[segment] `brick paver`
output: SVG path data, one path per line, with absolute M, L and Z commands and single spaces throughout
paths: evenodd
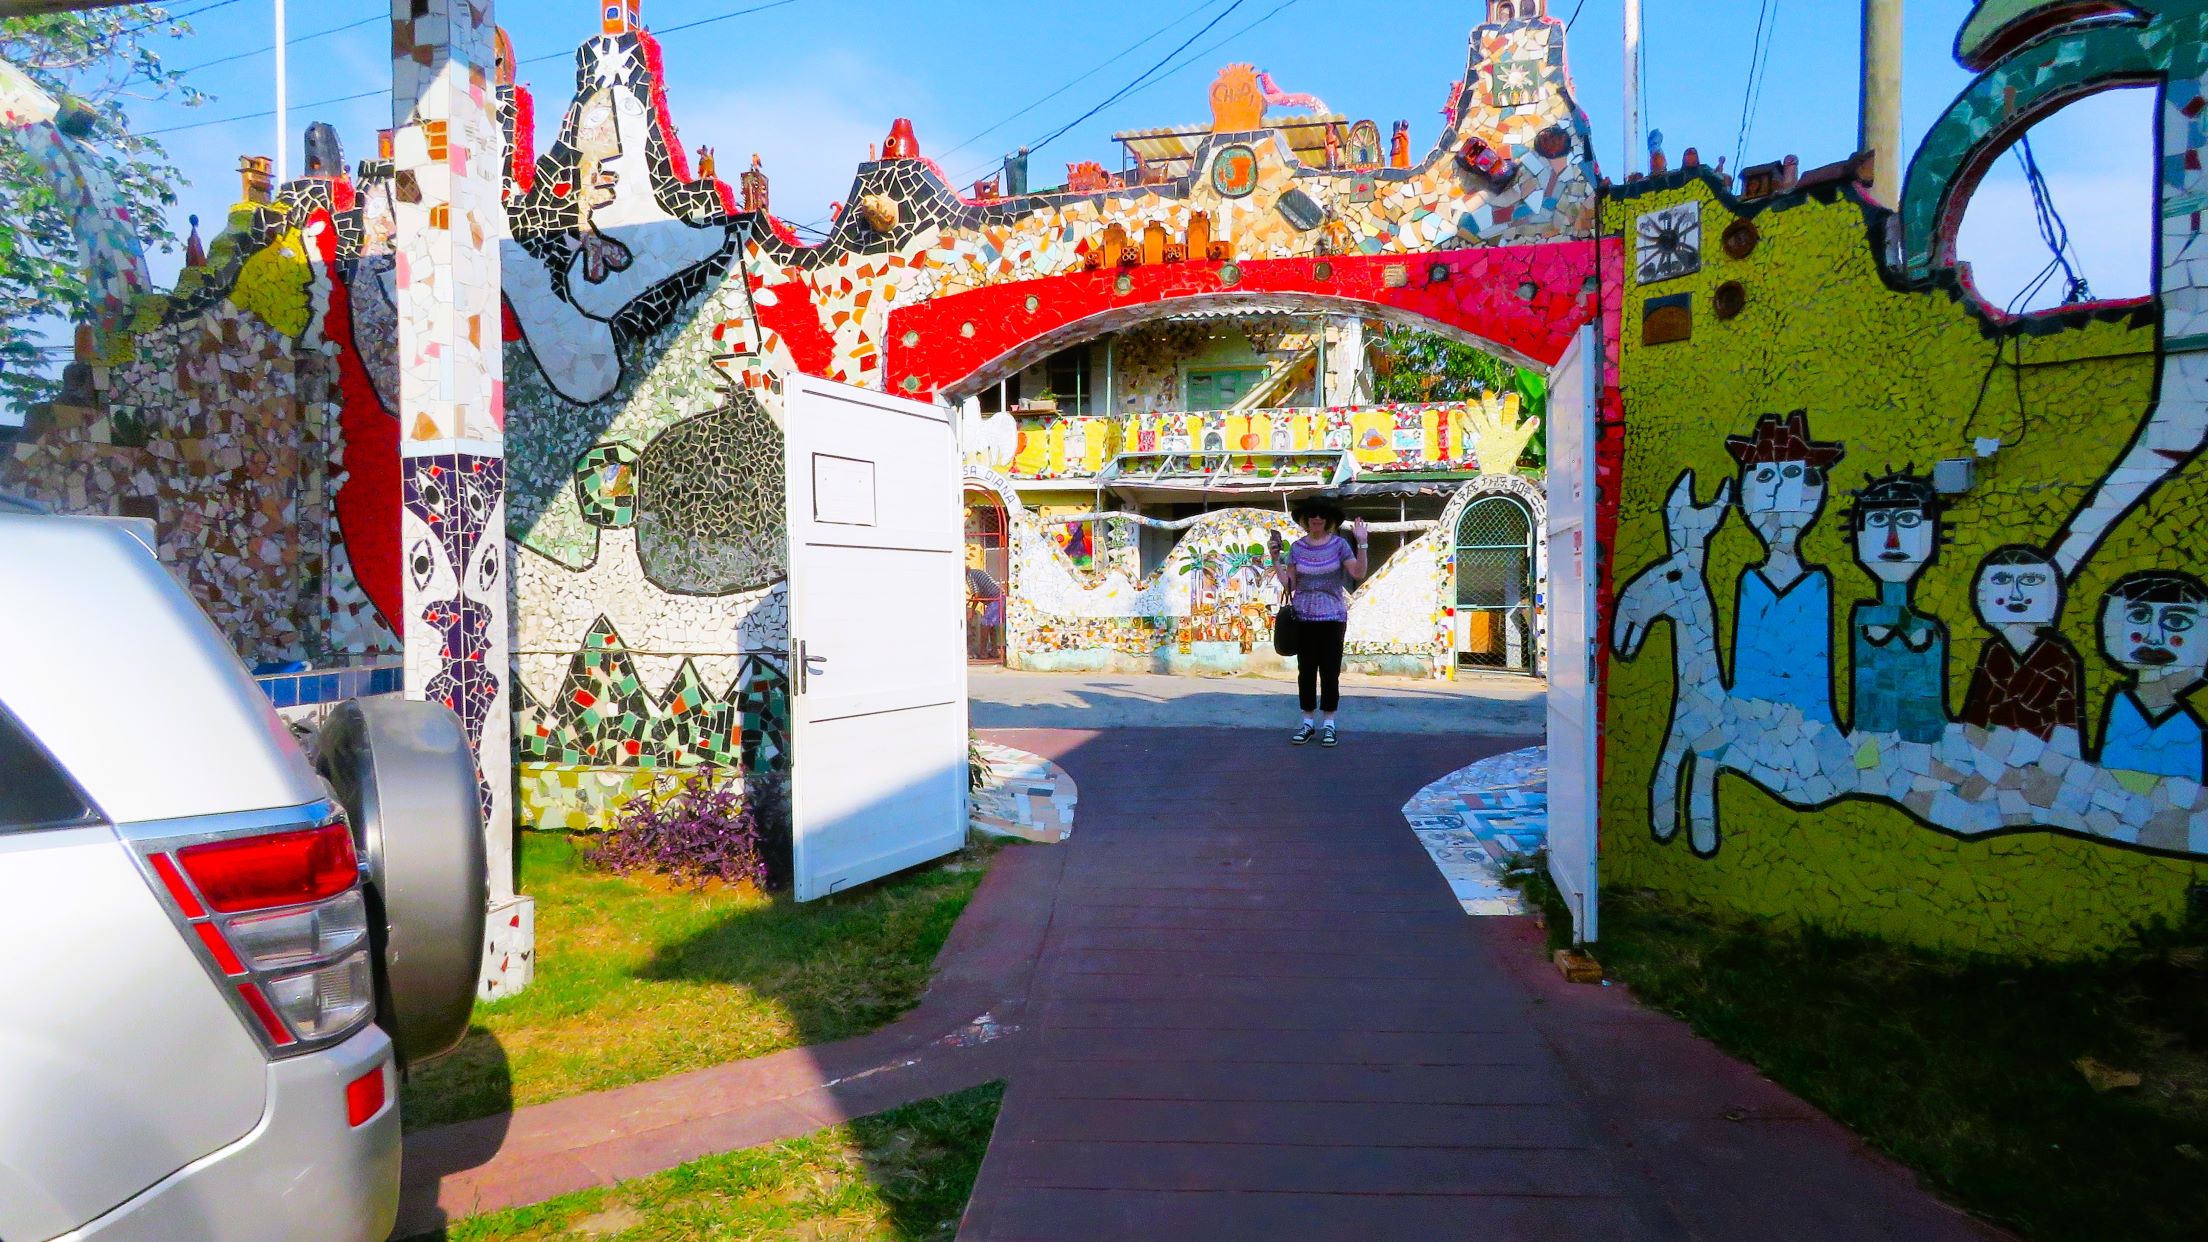
M 1339 750 L 1291 749 L 1274 730 L 1117 730 L 1105 733 L 1000 732 L 1005 741 L 1053 758 L 1081 782 L 1081 827 L 1071 840 L 1025 1014 L 1024 1049 L 959 1237 L 970 1240 L 1198 1239 L 1985 1238 L 2000 1236 L 1935 1201 L 1829 1121 L 1619 990 L 1566 985 L 1544 963 L 1529 919 L 1467 919 L 1398 812 L 1407 797 L 1439 774 L 1525 739 L 1347 734 Z

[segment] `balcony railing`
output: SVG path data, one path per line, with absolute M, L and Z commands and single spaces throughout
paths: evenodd
M 1469 401 L 1341 407 L 1280 407 L 1230 411 L 1163 411 L 1117 416 L 1048 415 L 1019 418 L 1019 447 L 1009 473 L 1023 480 L 1060 479 L 1122 484 L 1168 476 L 1208 476 L 1222 483 L 1321 474 L 1325 483 L 1339 483 L 1356 474 L 1397 471 L 1471 471 L 1478 466 L 1465 421 L 1475 407 Z

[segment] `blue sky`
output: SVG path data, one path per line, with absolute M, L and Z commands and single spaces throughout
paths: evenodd
M 1409 119 L 1416 151 L 1432 143 L 1450 84 L 1464 71 L 1467 35 L 1485 6 L 1470 0 L 1115 0 L 1111 3 L 998 4 L 928 0 L 796 0 L 664 36 L 670 103 L 686 146 L 714 145 L 725 177 L 760 152 L 779 214 L 801 225 L 822 218 L 847 187 L 852 168 L 900 115 L 912 118 L 923 150 L 962 180 L 984 175 L 1004 152 L 1076 119 L 1222 14 L 1174 63 L 1183 66 L 1099 112 L 1035 156 L 1037 183 L 1052 184 L 1065 161 L 1091 157 L 1117 167 L 1113 130 L 1208 121 L 1207 86 L 1220 65 L 1245 60 L 1352 118 Z M 2075 105 L 2034 131 L 2035 147 L 2097 293 L 2107 297 L 2145 292 L 2151 219 L 2151 97 L 2131 90 Z M 217 98 L 198 109 L 140 104 L 132 116 L 141 131 L 196 124 L 162 137 L 191 180 L 177 211 L 217 221 L 236 190 L 235 157 L 272 149 L 272 119 L 196 125 L 273 106 L 272 55 L 272 0 L 231 0 L 196 18 L 194 36 L 156 46 L 178 68 L 238 57 L 191 73 L 193 83 Z M 1751 47 L 1765 0 L 1645 0 L 1647 125 L 1662 131 L 1672 157 L 1694 144 L 1707 162 L 1735 149 Z M 1856 138 L 1857 5 L 1830 0 L 1768 0 L 1775 36 L 1746 154 L 1750 164 L 1796 152 L 1806 168 L 1846 156 Z M 337 124 L 350 162 L 368 153 L 390 113 L 384 96 L 311 108 L 307 104 L 388 86 L 387 33 L 382 0 L 290 0 L 292 163 L 308 120 Z M 1571 67 L 1606 173 L 1617 177 L 1623 152 L 1621 0 L 1551 0 L 1553 16 L 1572 16 Z M 2014 161 L 2005 159 L 1967 218 L 1962 246 L 1988 292 L 2003 301 L 2047 262 Z M 571 48 L 597 29 L 595 0 L 502 0 L 499 11 L 538 98 L 540 131 L 549 131 L 571 91 Z M 1906 37 L 1904 140 L 1910 148 L 1967 79 L 1949 51 L 1970 0 L 1909 0 Z M 644 0 L 646 25 L 659 31 L 757 6 L 769 0 Z M 173 274 L 176 256 L 154 256 L 157 277 Z M 954 150 L 1032 104 L 1033 110 Z M 211 0 L 177 0 L 179 14 Z

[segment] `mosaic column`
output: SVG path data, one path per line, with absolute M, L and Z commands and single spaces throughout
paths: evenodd
M 499 238 L 502 231 L 502 140 L 494 81 L 495 36 L 491 0 L 392 0 L 395 249 L 402 444 L 404 631 L 407 694 L 452 706 L 476 747 L 492 888 L 481 995 L 501 996 L 527 984 L 533 959 L 533 908 L 512 891 L 510 620 L 504 532 L 504 478 Z

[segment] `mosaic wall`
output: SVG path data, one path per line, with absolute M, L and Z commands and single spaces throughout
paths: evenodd
M 516 665 L 524 700 L 522 796 L 534 823 L 595 822 L 608 800 L 563 789 L 611 786 L 564 769 L 642 766 L 653 714 L 632 709 L 612 755 L 564 745 L 534 755 L 528 736 L 568 709 L 566 681 L 603 631 L 625 639 L 635 699 L 661 712 L 693 678 L 726 702 L 739 684 L 779 695 L 788 646 L 781 481 L 780 378 L 797 371 L 923 397 L 988 365 L 1017 371 L 1051 352 L 1050 327 L 1130 304 L 1154 319 L 1162 299 L 1242 288 L 1397 303 L 1405 322 L 1437 316 L 1519 358 L 1552 360 L 1595 304 L 1593 243 L 1593 196 L 1587 127 L 1570 99 L 1559 21 L 1518 15 L 1475 32 L 1467 73 L 1438 144 L 1422 161 L 1325 169 L 1299 165 L 1277 132 L 1255 127 L 1216 133 L 1181 179 L 986 199 L 955 193 L 904 125 L 857 177 L 825 244 L 807 245 L 768 211 L 766 169 L 724 183 L 677 138 L 656 40 L 619 15 L 576 54 L 572 96 L 544 150 L 531 147 L 535 101 L 504 50 L 496 82 L 508 139 L 503 282 L 507 301 L 508 529 L 516 549 Z M 1060 645 L 1062 626 L 1097 627 L 1099 647 L 1218 651 L 1262 644 L 1251 574 L 1226 567 L 1245 531 L 1211 530 L 1150 582 L 1134 582 L 1132 534 L 1107 530 L 1099 547 L 1014 505 L 1020 589 L 1012 624 Z M 987 290 L 1050 309 L 1048 326 L 1022 311 L 987 333 L 902 318 L 960 293 Z M 1471 444 L 1453 413 L 1379 414 L 1392 459 L 1398 439 Z M 1432 598 L 1413 624 L 1375 629 L 1373 646 L 1431 662 Z M 984 461 L 1009 467 L 1021 450 L 1012 418 L 968 413 L 973 442 L 1000 447 Z M 1434 271 L 1406 256 L 1462 251 Z M 1458 158 L 1471 141 L 1508 165 Z M 783 763 L 780 748 L 738 762 Z
M 2201 300 L 2200 54 L 2208 6 L 2184 4 L 2140 21 L 2057 29 L 1993 64 L 1935 129 L 1904 193 L 1904 251 L 1925 275 L 1914 289 L 1873 250 L 1887 215 L 1837 184 L 1743 205 L 1697 173 L 1636 184 L 1606 207 L 1605 228 L 1633 238 L 1639 251 L 1625 301 L 1625 471 L 1607 730 L 1604 883 L 1653 886 L 1712 909 L 1999 953 L 2070 955 L 2120 946 L 2144 923 L 2182 921 L 2208 870 L 2202 715 L 2189 701 L 2208 676 L 2200 512 L 2208 497 L 2199 451 L 2208 430 L 2208 340 L 2185 334 Z M 1994 122 L 2092 82 L 2115 84 L 2177 57 L 2166 94 L 2183 143 L 2154 173 L 2165 194 L 2157 296 L 2012 320 L 1986 308 L 1944 261 L 1959 208 L 1938 184 L 1983 164 L 1977 141 L 2002 141 Z M 1994 32 L 1965 31 L 1965 55 Z
M 1271 649 L 1271 620 L 1281 601 L 1277 579 L 1264 568 L 1267 542 L 1272 531 L 1292 541 L 1301 531 L 1278 510 L 1233 507 L 1178 521 L 1123 514 L 1081 525 L 1115 533 L 1144 527 L 1175 532 L 1179 539 L 1155 573 L 1144 579 L 1128 569 L 1132 559 L 1111 558 L 1085 571 L 1065 551 L 1064 522 L 1049 522 L 1021 503 L 1006 477 L 970 465 L 967 488 L 993 494 L 1008 514 L 1011 577 L 1006 642 L 1008 666 L 1039 671 L 1143 671 L 1222 675 L 1290 669 Z M 1420 676 L 1444 676 L 1453 660 L 1453 613 L 1449 606 L 1455 519 L 1474 497 L 1506 491 L 1541 508 L 1540 489 L 1512 475 L 1474 480 L 1453 497 L 1440 520 L 1400 549 L 1350 596 L 1350 627 L 1345 640 L 1346 666 L 1361 671 Z M 1373 523 L 1374 531 L 1421 528 L 1421 523 Z
M 154 520 L 164 560 L 250 664 L 359 662 L 397 651 L 396 425 L 366 375 L 363 350 L 389 350 L 355 315 L 348 274 L 360 258 L 360 209 L 349 181 L 295 183 L 273 204 L 240 203 L 220 236 L 186 268 L 176 292 L 138 297 L 131 317 L 70 367 L 61 399 L 29 420 L 24 436 L 0 458 L 0 488 L 29 495 L 67 513 L 120 513 Z
M 1434 146 L 1422 158 L 1366 140 L 1309 167 L 1237 92 L 1247 68 L 1227 72 L 1213 91 L 1214 123 L 1181 176 L 1128 186 L 1103 175 L 1051 193 L 971 197 L 952 190 L 905 123 L 856 177 L 826 242 L 809 246 L 769 211 L 766 169 L 724 182 L 677 137 L 657 42 L 623 9 L 575 54 L 569 99 L 540 151 L 534 97 L 482 4 L 394 3 L 395 127 L 350 171 L 326 127 L 311 134 L 307 178 L 270 188 L 264 160 L 247 160 L 244 204 L 172 293 L 139 297 L 126 328 L 99 345 L 72 444 L 30 443 L 60 492 L 95 510 L 153 494 L 177 565 L 250 655 L 390 654 L 402 624 L 422 636 L 405 647 L 409 691 L 451 702 L 479 743 L 492 820 L 505 822 L 507 730 L 523 715 L 524 789 L 571 787 L 554 768 L 635 767 L 704 751 L 667 742 L 666 712 L 692 698 L 779 721 L 788 642 L 780 479 L 782 378 L 797 371 L 923 397 L 1033 363 L 1075 337 L 1156 318 L 1176 299 L 1444 326 L 1534 366 L 1553 361 L 1615 273 L 1593 242 L 1595 168 L 1563 60 L 1564 27 L 1533 3 L 1489 7 Z M 1102 557 L 1027 520 L 1045 574 L 1032 615 L 1139 627 L 1170 616 L 1172 633 L 1145 648 L 1254 643 L 1256 601 L 1223 562 L 1246 531 L 1211 531 L 1158 581 L 1136 583 L 1111 568 L 1134 559 L 1127 534 L 1107 534 Z M 618 715 L 584 720 L 561 695 L 606 635 L 618 635 L 632 700 Z M 1391 455 L 1411 439 L 1460 464 L 1455 414 L 1376 414 Z M 1423 651 L 1430 613 L 1372 633 L 1374 651 Z M 164 425 L 212 383 L 221 407 L 167 431 Z M 738 765 L 787 763 L 780 744 L 737 749 Z M 985 435 L 1017 457 L 1017 427 L 997 418 Z M 530 801 L 573 823 L 556 794 Z M 295 478 L 296 495 L 254 481 Z

